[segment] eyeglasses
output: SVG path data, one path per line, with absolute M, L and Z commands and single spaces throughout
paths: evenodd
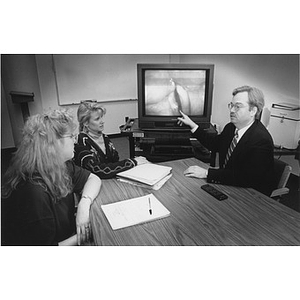
M 240 103 L 234 103 L 230 102 L 229 104 L 228 102 L 228 108 L 231 110 L 233 107 L 235 111 L 237 111 L 242 108 L 246 107 L 246 106 Z
M 65 135 L 60 138 L 69 138 L 67 137 L 71 138 L 76 142 L 77 142 L 78 136 L 77 134 L 72 134 L 68 135 Z

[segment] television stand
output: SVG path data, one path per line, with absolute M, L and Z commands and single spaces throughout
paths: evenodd
M 151 151 L 152 154 L 159 153 L 168 153 L 172 154 L 185 153 L 187 154 L 194 153 L 193 148 L 192 146 L 188 146 L 170 145 L 153 145 Z
M 167 155 L 174 156 L 178 157 L 176 156 L 183 157 L 181 156 L 188 157 L 193 157 L 194 155 L 194 151 L 192 146 L 188 146 L 170 145 L 152 145 L 150 155 L 153 156 Z
M 210 163 L 211 153 L 205 148 L 194 138 L 192 138 L 191 130 L 141 130 L 138 126 L 138 119 L 130 119 L 133 120 L 131 126 L 125 130 L 122 130 L 120 125 L 121 134 L 129 137 L 130 157 L 133 158 L 136 156 L 143 156 L 152 162 L 160 162 L 191 157 L 195 157 L 201 160 L 201 161 Z M 210 123 L 210 126 L 207 130 L 212 132 L 212 134 L 218 134 Z

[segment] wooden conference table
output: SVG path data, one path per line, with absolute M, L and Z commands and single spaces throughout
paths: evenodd
M 164 162 L 160 164 L 173 167 L 173 176 L 157 191 L 137 187 L 127 183 L 121 183 L 115 179 L 103 180 L 101 192 L 91 207 L 91 221 L 95 245 L 170 245 L 292 245 L 300 245 L 300 214 L 253 189 L 211 184 L 228 195 L 228 200 L 218 201 L 200 188 L 207 180 L 185 177 L 182 172 L 189 166 L 198 165 L 207 168 L 209 166 L 194 158 L 180 160 Z M 102 210 L 101 205 L 115 202 L 148 194 L 153 193 L 170 212 L 170 217 L 118 230 L 112 230 Z

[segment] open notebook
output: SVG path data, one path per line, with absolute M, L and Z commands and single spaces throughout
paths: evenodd
M 116 202 L 111 204 L 101 205 L 101 207 L 113 230 L 119 229 L 155 220 L 169 216 L 170 214 L 169 210 L 152 194 L 149 194 L 144 196 L 122 201 Z
M 127 179 L 143 183 L 150 186 L 154 186 L 156 184 L 164 178 L 171 173 L 172 169 L 171 167 L 154 164 L 150 163 L 146 163 L 146 164 L 139 165 L 133 168 L 126 171 L 121 172 L 117 174 L 117 178 Z

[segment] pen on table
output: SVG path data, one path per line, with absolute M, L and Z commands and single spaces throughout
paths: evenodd
M 149 211 L 150 215 L 152 215 L 151 202 L 150 197 L 148 197 L 149 205 Z

